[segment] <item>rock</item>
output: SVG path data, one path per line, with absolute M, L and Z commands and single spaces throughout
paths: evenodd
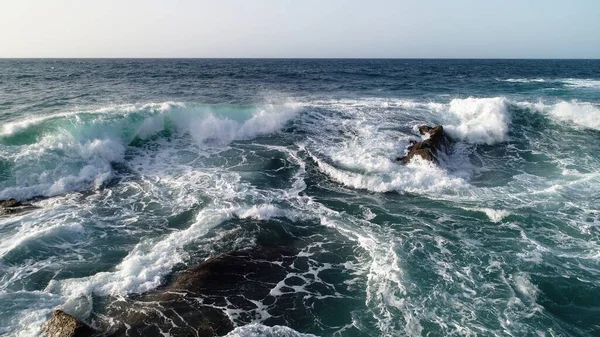
M 42 332 L 42 336 L 47 337 L 83 337 L 92 336 L 98 332 L 78 319 L 60 310 L 56 310 L 52 312 L 51 317 L 44 327 Z
M 441 125 L 436 126 L 432 128 L 426 125 L 423 125 L 418 128 L 420 135 L 429 135 L 429 137 L 421 142 L 411 141 L 407 149 L 407 155 L 396 159 L 404 164 L 409 163 L 415 156 L 419 156 L 424 159 L 433 162 L 437 162 L 437 157 L 436 155 L 438 151 L 444 151 L 448 146 L 450 142 Z
M 250 250 L 234 251 L 206 259 L 195 267 L 186 270 L 175 276 L 168 285 L 145 294 L 132 298 L 133 301 L 114 302 L 108 314 L 112 317 L 117 317 L 121 324 L 110 336 L 161 336 L 163 331 L 175 336 L 192 336 L 205 337 L 222 336 L 233 330 L 234 324 L 224 312 L 230 310 L 250 311 L 257 308 L 256 303 L 268 297 L 270 290 L 285 278 L 296 255 L 290 248 L 259 246 Z M 238 317 L 250 322 L 254 317 L 245 317 L 245 313 L 240 313 Z
M 34 206 L 28 203 L 26 203 L 10 198 L 12 199 L 0 200 L 0 215 L 14 214 L 18 213 L 34 208 Z
M 218 292 L 230 289 L 242 290 L 244 283 L 257 282 L 276 283 L 286 275 L 279 264 L 273 263 L 294 255 L 284 248 L 262 246 L 252 250 L 231 252 L 207 259 L 199 265 L 180 274 L 168 289 L 172 291 L 211 292 Z M 267 296 L 254 286 L 255 291 L 262 293 L 251 297 L 262 297 Z M 264 290 L 270 290 L 266 286 Z
M 4 208 L 19 207 L 23 205 L 20 201 L 11 198 L 11 199 L 4 200 L 0 200 L 0 207 Z

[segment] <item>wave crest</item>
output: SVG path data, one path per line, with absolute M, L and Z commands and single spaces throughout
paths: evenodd
M 550 111 L 550 115 L 559 120 L 564 121 L 572 122 L 577 125 L 586 128 L 600 130 L 600 108 L 587 102 L 578 102 L 575 101 L 571 102 L 561 102 L 555 105 Z
M 508 105 L 507 100 L 503 97 L 495 97 L 493 98 L 479 98 L 453 99 L 450 103 L 449 110 L 456 124 L 445 125 L 445 130 L 454 138 L 466 141 L 472 143 L 492 144 L 505 141 L 506 140 L 511 120 L 508 110 Z
M 0 147 L 0 157 L 8 161 L 11 167 L 8 180 L 0 181 L 0 199 L 14 198 L 27 199 L 38 196 L 53 196 L 73 191 L 99 188 L 113 177 L 112 163 L 124 162 L 125 153 L 135 139 L 148 139 L 167 129 L 179 137 L 188 135 L 201 144 L 207 143 L 225 145 L 235 140 L 247 139 L 276 132 L 298 113 L 300 105 L 292 104 L 253 106 L 216 106 L 167 102 L 104 108 L 92 111 L 65 113 L 27 119 L 4 124 L 0 138 L 7 146 Z M 26 132 L 28 137 L 22 137 Z

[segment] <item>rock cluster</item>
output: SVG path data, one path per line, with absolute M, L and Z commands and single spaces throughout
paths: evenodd
M 441 125 L 436 126 L 432 128 L 426 125 L 418 127 L 419 134 L 429 136 L 424 140 L 420 142 L 415 141 L 411 141 L 411 143 L 407 149 L 407 154 L 404 156 L 396 159 L 404 164 L 409 163 L 416 155 L 426 160 L 433 162 L 438 162 L 437 157 L 438 151 L 442 151 L 446 150 L 450 142 L 450 141 L 443 129 Z

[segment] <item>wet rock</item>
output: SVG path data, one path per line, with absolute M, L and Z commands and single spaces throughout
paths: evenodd
M 407 155 L 396 159 L 404 164 L 409 163 L 416 155 L 428 161 L 437 162 L 437 153 L 440 151 L 445 151 L 448 147 L 450 141 L 443 129 L 441 125 L 436 126 L 432 128 L 424 124 L 417 129 L 421 135 L 428 135 L 428 138 L 420 142 L 412 141 L 411 142 L 407 149 Z
M 287 257 L 293 256 L 292 252 L 283 248 L 263 247 L 248 251 L 231 252 L 207 259 L 198 266 L 187 270 L 178 276 L 173 284 L 168 289 L 172 291 L 207 292 L 216 293 L 233 289 L 244 292 L 252 297 L 264 297 L 270 288 L 253 284 L 258 283 L 266 284 L 271 283 L 276 283 L 281 279 L 285 277 L 286 273 L 279 263 Z M 250 282 L 249 292 L 244 291 L 243 287 Z
M 135 297 L 130 301 L 114 302 L 108 314 L 113 317 L 117 317 L 121 324 L 110 336 L 160 336 L 166 333 L 175 336 L 191 336 L 208 337 L 225 335 L 235 327 L 226 311 L 241 312 L 235 317 L 252 322 L 253 317 L 243 317 L 245 312 L 257 309 L 257 302 L 265 299 L 269 293 L 288 273 L 285 266 L 290 267 L 296 254 L 288 248 L 258 246 L 252 250 L 234 251 L 206 259 L 197 266 L 186 270 L 175 276 L 173 280 L 166 286 L 151 292 Z
M 42 334 L 43 337 L 83 337 L 94 336 L 98 332 L 78 319 L 60 310 L 56 310 L 52 312 L 50 320 L 46 324 L 43 329 Z
M 0 200 L 0 215 L 16 214 L 34 208 L 34 206 L 29 203 L 19 201 L 11 198 L 12 199 Z
M 18 207 L 22 206 L 22 203 L 19 201 L 15 199 L 8 199 L 6 200 L 0 200 L 0 207 L 7 208 Z

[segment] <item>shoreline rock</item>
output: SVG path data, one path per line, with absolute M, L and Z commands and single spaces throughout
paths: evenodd
M 60 310 L 53 311 L 49 320 L 43 328 L 41 336 L 46 337 L 84 337 L 93 336 L 99 332 L 97 331 L 82 321 Z
M 422 125 L 417 129 L 421 135 L 428 135 L 429 137 L 421 142 L 411 141 L 410 145 L 407 148 L 407 154 L 404 156 L 396 159 L 404 164 L 408 164 L 415 156 L 419 156 L 425 160 L 438 163 L 437 154 L 440 151 L 445 151 L 450 143 L 450 140 L 444 131 L 442 126 L 440 125 L 434 127 L 430 127 L 426 125 Z

